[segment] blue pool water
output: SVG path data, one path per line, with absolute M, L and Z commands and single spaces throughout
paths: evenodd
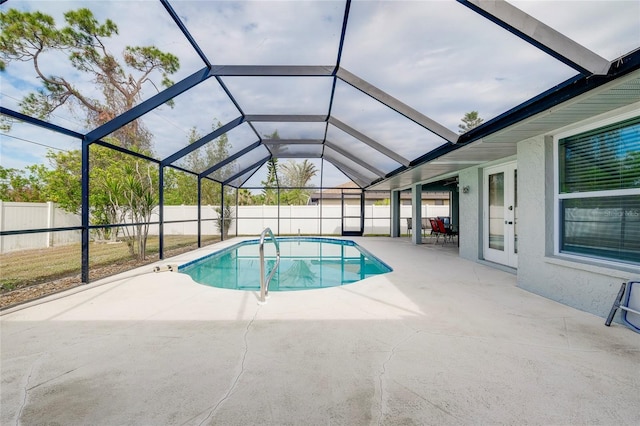
M 391 268 L 363 249 L 352 241 L 323 238 L 278 238 L 281 257 L 280 264 L 269 286 L 269 291 L 289 291 L 339 286 L 355 282 L 374 275 L 390 272 Z M 189 275 L 198 283 L 222 288 L 260 291 L 260 273 L 259 240 L 250 240 L 235 245 L 221 251 L 181 266 L 178 271 Z M 275 247 L 272 241 L 266 241 L 264 246 L 265 260 L 265 275 L 268 276 L 275 263 Z

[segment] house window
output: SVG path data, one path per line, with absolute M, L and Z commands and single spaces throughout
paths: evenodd
M 559 225 L 559 252 L 575 255 L 640 265 L 640 116 L 631 119 L 576 135 L 560 139 L 558 143 L 559 175 L 558 199 Z

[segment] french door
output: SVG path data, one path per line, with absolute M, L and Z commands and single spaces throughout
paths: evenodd
M 517 169 L 517 164 L 514 162 L 484 169 L 484 233 L 484 259 L 517 268 L 518 240 Z

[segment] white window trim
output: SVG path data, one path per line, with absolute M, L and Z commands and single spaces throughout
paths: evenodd
M 559 181 L 560 172 L 559 167 L 559 151 L 558 146 L 561 139 L 579 134 L 634 118 L 639 116 L 638 110 L 634 109 L 624 113 L 586 124 L 579 125 L 573 128 L 564 130 L 560 133 L 553 135 L 553 164 L 554 168 L 553 185 L 554 203 L 553 207 L 554 229 L 554 256 L 562 257 L 568 259 L 583 261 L 587 261 L 609 266 L 620 266 L 628 268 L 630 264 L 607 259 L 601 259 L 596 257 L 582 256 L 560 252 L 560 222 L 559 207 L 560 201 L 564 199 L 587 198 L 590 196 L 597 196 L 636 195 L 640 195 L 640 188 L 636 189 L 614 190 L 574 193 L 560 194 L 559 189 L 560 182 Z

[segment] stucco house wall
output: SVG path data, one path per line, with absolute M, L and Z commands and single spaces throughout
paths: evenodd
M 459 188 L 469 187 L 468 193 L 460 192 L 459 197 L 459 256 L 466 259 L 476 261 L 483 258 L 482 253 L 482 240 L 481 236 L 482 224 L 482 169 L 479 167 L 473 167 L 461 171 L 459 175 Z
M 554 195 L 554 152 L 553 137 L 548 136 L 520 142 L 517 147 L 518 165 L 518 195 L 520 216 L 518 266 L 517 281 L 519 287 L 570 306 L 604 317 L 608 314 L 621 283 L 635 277 L 640 277 L 640 270 L 635 272 L 632 266 L 611 266 L 587 258 L 575 259 L 553 253 L 555 238 L 554 229 L 555 208 Z M 580 127 L 582 123 L 576 123 L 575 128 Z
M 554 189 L 554 177 L 555 167 L 553 134 L 520 141 L 517 146 L 518 190 L 518 254 L 517 285 L 528 291 L 593 314 L 606 317 L 622 282 L 640 278 L 640 268 L 629 265 L 613 265 L 586 258 L 579 259 L 554 253 L 555 232 L 554 228 L 555 212 Z M 483 262 L 483 171 L 485 167 L 514 160 L 510 158 L 465 169 L 459 173 L 459 188 L 469 186 L 469 192 L 460 194 L 460 240 L 459 255 L 466 259 Z M 608 119 L 629 112 L 629 107 L 607 114 Z M 572 128 L 578 129 L 586 123 L 575 123 Z M 604 117 L 588 120 L 594 124 Z

